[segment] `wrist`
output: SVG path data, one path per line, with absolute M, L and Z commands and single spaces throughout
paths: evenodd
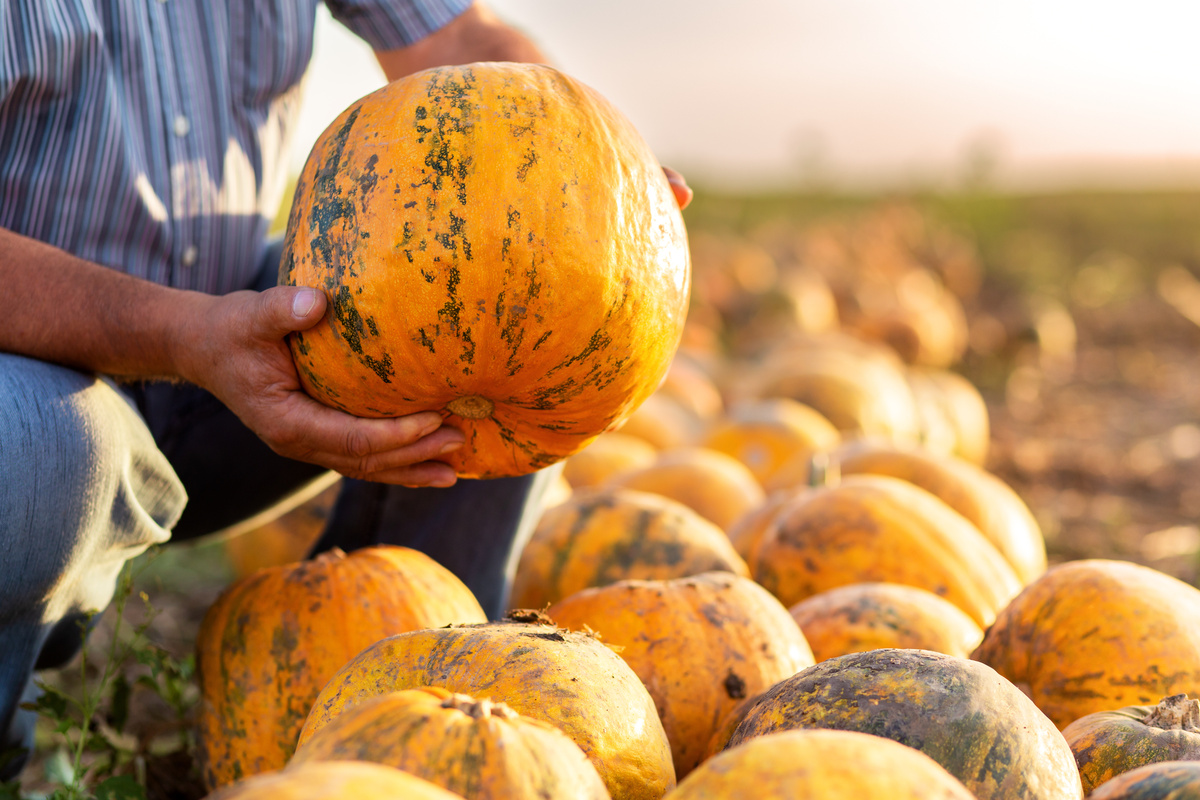
M 157 306 L 162 315 L 156 327 L 161 333 L 163 367 L 168 376 L 199 385 L 204 385 L 203 376 L 214 357 L 212 353 L 213 338 L 211 324 L 219 298 L 196 291 L 169 290 L 169 301 Z

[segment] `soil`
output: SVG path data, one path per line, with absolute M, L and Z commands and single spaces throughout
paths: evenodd
M 1107 307 L 1073 311 L 1078 339 L 1073 363 L 1045 364 L 1033 354 L 1017 359 L 1004 382 L 984 391 L 991 412 L 993 443 L 987 468 L 1012 486 L 1028 503 L 1041 524 L 1052 563 L 1081 558 L 1113 558 L 1144 563 L 1195 585 L 1200 574 L 1200 389 L 1200 329 L 1156 295 L 1147 293 Z

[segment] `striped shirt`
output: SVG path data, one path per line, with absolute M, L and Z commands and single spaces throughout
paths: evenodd
M 99 263 L 160 284 L 222 294 L 252 283 L 267 232 L 287 182 L 288 146 L 295 125 L 302 79 L 311 55 L 317 0 L 0 0 L 0 226 Z M 471 4 L 468 0 L 326 0 L 333 15 L 378 51 L 406 46 L 447 23 Z

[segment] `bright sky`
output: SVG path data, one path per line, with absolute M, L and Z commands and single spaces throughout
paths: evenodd
M 711 0 L 490 0 L 491 8 L 535 39 L 557 66 L 603 93 L 633 121 L 663 160 L 697 180 L 739 185 L 867 181 L 901 184 L 924 179 L 961 180 L 973 152 L 979 164 L 994 159 L 996 180 L 1011 184 L 1104 183 L 1136 176 L 1200 187 L 1200 3 L 1170 0 L 745 0 L 736 3 Z M 381 84 L 382 77 L 368 51 L 341 27 L 322 17 L 305 103 L 296 167 L 320 131 L 350 102 Z

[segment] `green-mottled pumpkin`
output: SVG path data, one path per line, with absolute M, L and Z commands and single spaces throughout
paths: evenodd
M 812 596 L 791 607 L 789 611 L 804 633 L 818 661 L 850 653 L 885 648 L 924 649 L 964 658 L 968 657 L 983 637 L 983 631 L 963 610 L 932 592 L 917 587 L 886 583 L 857 583 L 835 588 Z
M 712 757 L 681 781 L 671 800 L 724 800 L 750 796 L 758 800 L 955 800 L 974 800 L 974 795 L 957 779 L 925 754 L 882 737 L 850 731 L 816 730 L 790 730 L 760 736 Z
M 1061 728 L 1087 714 L 1135 705 L 1147 705 L 1174 694 L 1200 695 L 1200 590 L 1158 570 L 1132 563 L 1105 559 L 1081 559 L 1054 566 L 1027 587 L 1003 609 L 972 656 L 1019 686 Z
M 1188 761 L 1151 763 L 1122 774 L 1101 785 L 1089 797 L 1095 800 L 1200 800 L 1200 762 Z
M 590 635 L 564 630 L 543 621 L 505 621 L 414 631 L 380 640 L 344 666 L 323 688 L 313 705 L 298 742 L 301 747 L 342 712 L 384 693 L 425 686 L 441 686 L 451 691 L 503 703 L 517 713 L 558 726 L 586 753 L 615 799 L 657 800 L 676 784 L 670 747 L 652 699 L 644 685 L 620 656 Z
M 831 658 L 776 684 L 759 698 L 730 738 L 729 749 L 758 736 L 783 730 L 804 729 L 850 730 L 889 738 L 925 753 L 966 785 L 979 800 L 1078 800 L 1082 795 L 1080 780 L 1069 746 L 1051 721 L 1013 685 L 982 663 L 923 650 L 881 649 Z
M 862 474 L 845 477 L 838 485 L 818 487 L 792 495 L 769 521 L 751 550 L 750 575 L 790 607 L 812 595 L 847 584 L 869 582 L 897 583 L 926 589 L 957 605 L 982 627 L 988 625 L 1022 586 L 1011 566 L 976 526 L 933 494 L 905 481 L 885 475 Z
M 460 796 L 416 776 L 388 766 L 361 761 L 313 762 L 291 770 L 273 771 L 249 777 L 208 795 L 206 800 L 328 800 L 332 798 L 354 798 L 360 800 L 463 800 Z
M 597 92 L 548 66 L 491 62 L 433 68 L 399 79 L 353 103 L 318 138 L 297 185 L 278 277 L 281 284 L 319 287 L 329 300 L 326 318 L 314 328 L 291 336 L 292 353 L 305 390 L 322 402 L 360 416 L 385 417 L 435 409 L 467 435 L 467 445 L 444 459 L 464 477 L 494 477 L 531 472 L 566 457 L 632 413 L 659 385 L 678 345 L 688 304 L 690 264 L 682 216 L 661 167 L 634 127 Z
M 427 686 L 382 695 L 345 711 L 306 741 L 289 762 L 288 770 L 312 762 L 358 760 L 385 764 L 413 774 L 472 800 L 609 800 L 609 792 L 584 752 L 558 727 L 516 713 L 505 705 Z
M 671 579 L 712 571 L 725 571 L 748 577 L 749 569 L 721 529 L 685 504 L 653 493 L 621 488 L 602 488 L 576 491 L 569 500 L 544 512 L 520 557 L 512 586 L 510 604 L 514 608 L 539 609 L 586 588 L 602 586 L 626 579 Z
M 671 746 L 677 778 L 682 778 L 706 756 L 709 743 L 726 716 L 745 699 L 760 692 L 814 663 L 813 655 L 799 627 L 777 599 L 751 579 L 726 572 L 711 572 L 683 578 L 651 581 L 630 580 L 577 592 L 553 604 L 546 612 L 556 623 L 573 630 L 594 630 L 603 641 L 614 646 L 646 686 L 654 700 Z
M 487 617 L 470 590 L 451 572 L 421 552 L 404 547 L 381 545 L 346 554 L 336 549 L 308 561 L 262 569 L 229 585 L 206 613 L 196 640 L 198 679 L 201 695 L 197 716 L 197 758 L 205 783 L 211 789 L 253 774 L 282 768 L 293 752 L 301 727 L 318 692 L 340 667 L 372 643 L 384 637 L 411 630 L 454 623 L 482 623 Z
M 1075 756 L 1085 791 L 1089 793 L 1101 784 L 1118 775 L 1148 764 L 1165 761 L 1200 761 L 1200 700 L 1188 698 L 1185 693 L 1164 698 L 1155 706 L 1134 706 L 1089 714 L 1073 722 L 1064 729 L 1063 733 Z

